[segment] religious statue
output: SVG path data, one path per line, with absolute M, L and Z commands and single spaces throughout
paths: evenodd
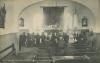
M 5 3 L 4 6 L 0 7 L 0 28 L 4 28 L 5 26 L 5 20 L 6 14 Z

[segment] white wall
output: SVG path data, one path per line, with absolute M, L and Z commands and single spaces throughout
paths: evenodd
M 94 14 L 96 18 L 96 25 L 94 31 L 98 33 L 100 32 L 100 28 L 99 30 L 100 24 L 99 26 L 100 20 L 100 16 L 99 18 L 100 14 L 100 1 L 99 3 L 100 0 L 72 0 L 80 3 L 81 3 L 86 6 L 90 9 L 91 9 L 91 10 Z
M 44 22 L 43 17 L 44 19 L 43 12 L 43 8 L 41 6 L 45 7 L 50 6 L 48 7 L 52 6 L 51 7 L 55 6 L 53 7 L 58 6 L 65 6 L 64 9 L 64 14 L 62 22 L 64 27 L 64 31 L 67 31 L 67 29 L 72 29 L 73 27 L 73 21 L 74 21 L 76 20 L 72 18 L 75 18 L 73 16 L 75 13 L 75 9 L 76 11 L 77 16 L 80 18 L 76 18 L 78 20 L 76 24 L 78 28 L 83 27 L 81 25 L 81 21 L 84 16 L 87 17 L 89 23 L 88 27 L 92 27 L 90 26 L 94 27 L 95 22 L 95 18 L 93 17 L 95 17 L 93 13 L 92 14 L 91 10 L 84 6 L 78 3 L 74 3 L 69 1 L 59 1 L 61 0 L 57 1 L 56 5 L 55 2 L 56 1 L 48 1 L 50 2 L 47 1 L 41 2 L 37 4 L 29 6 L 24 9 L 19 17 L 23 17 L 25 22 L 25 26 L 24 29 L 27 29 L 31 32 L 39 32 L 37 31 L 41 32 L 43 29 L 43 27 L 42 27 L 44 23 L 42 22 Z M 35 30 L 36 29 L 38 30 Z
M 10 1 L 6 0 L 8 1 L 4 0 L 1 0 L 0 3 L 0 5 L 5 5 L 3 4 L 5 3 L 6 8 L 7 12 L 6 15 L 5 28 L 3 29 L 4 28 L 0 28 L 0 32 L 1 36 L 3 34 L 5 34 L 9 32 L 14 32 L 15 29 L 13 28 L 17 26 L 16 25 L 15 23 L 16 23 L 14 19 L 14 8 L 13 4 L 14 6 L 13 0 L 8 0 Z M 2 6 L 0 6 L 0 7 L 1 7 Z
M 18 32 L 18 17 L 20 13 L 22 10 L 23 9 L 31 4 L 41 1 L 43 0 L 0 0 L 0 4 L 4 2 L 6 4 L 7 14 L 6 20 L 6 24 L 5 27 L 6 25 L 5 29 L 0 29 L 0 35 L 7 34 L 7 33 L 11 33 Z M 100 17 L 99 13 L 100 14 L 99 10 L 100 12 L 99 7 L 99 2 L 98 1 L 100 0 L 83 0 L 85 1 L 81 0 L 72 0 L 78 2 L 86 6 L 90 9 L 91 9 L 94 14 L 96 17 L 96 26 L 94 30 L 96 32 L 100 32 L 99 25 L 100 21 L 98 20 L 100 20 L 99 15 Z

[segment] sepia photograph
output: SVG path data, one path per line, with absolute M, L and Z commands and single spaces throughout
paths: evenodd
M 100 0 L 0 0 L 0 63 L 100 63 Z

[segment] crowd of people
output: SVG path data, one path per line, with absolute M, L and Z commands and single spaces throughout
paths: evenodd
M 43 33 L 40 35 L 37 33 L 38 34 L 32 33 L 33 34 L 27 33 L 24 32 L 24 33 L 20 35 L 19 40 L 19 42 L 21 46 L 30 47 L 35 47 L 33 46 L 37 47 L 35 46 L 40 47 L 51 46 L 54 47 L 52 46 L 56 47 L 59 46 L 60 47 L 64 47 L 62 46 L 66 45 L 66 47 L 69 40 L 69 36 L 65 33 L 59 34 L 60 33 L 55 33 L 47 34 Z
M 25 47 L 40 47 L 40 48 L 44 47 L 48 48 L 48 52 L 49 51 L 51 55 L 55 55 L 57 51 L 58 52 L 62 52 L 61 54 L 65 53 L 64 52 L 63 50 L 66 46 L 67 48 L 67 46 L 69 39 L 69 35 L 68 35 L 65 33 L 60 33 L 62 34 L 57 33 L 53 33 L 45 34 L 44 31 L 41 35 L 37 33 L 38 34 L 32 33 L 33 34 L 27 33 L 24 32 L 24 33 L 20 35 L 19 40 L 19 44 L 20 42 L 19 47 L 20 51 L 22 46 Z M 62 50 L 63 51 L 61 51 L 61 50 Z
M 37 33 L 38 34 L 32 33 L 33 34 L 23 32 L 23 34 L 21 34 L 19 38 L 20 48 L 19 48 L 21 51 L 21 46 L 28 47 L 44 47 L 48 48 L 48 49 L 51 54 L 56 54 L 57 51 L 58 52 L 63 52 L 60 54 L 64 53 L 64 49 L 67 48 L 69 41 L 70 38 L 68 34 L 63 32 L 59 33 L 54 32 L 56 33 L 51 33 L 45 34 L 44 31 L 41 35 Z M 73 42 L 78 44 L 78 45 L 82 44 L 89 43 L 89 41 L 90 37 L 93 37 L 89 35 L 91 35 L 91 32 L 90 34 L 88 33 L 89 34 L 82 32 L 79 34 L 80 33 L 73 34 L 73 38 L 75 42 Z M 93 41 L 92 39 L 91 41 Z M 55 50 L 56 52 L 54 52 Z

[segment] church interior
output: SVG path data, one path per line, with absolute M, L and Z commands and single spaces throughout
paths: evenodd
M 100 0 L 0 0 L 0 63 L 100 63 L 100 23 Z

